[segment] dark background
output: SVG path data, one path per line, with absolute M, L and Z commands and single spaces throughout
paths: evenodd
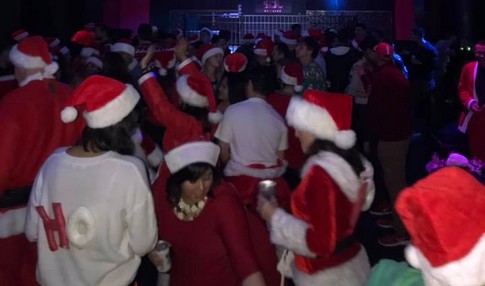
M 103 17 L 125 17 L 129 14 L 130 9 L 149 9 L 149 21 L 163 29 L 168 26 L 171 9 L 199 9 L 236 10 L 238 3 L 248 4 L 248 1 L 234 0 L 215 0 L 207 1 L 185 0 L 142 0 L 138 1 L 118 0 L 15 0 L 13 1 L 0 1 L 0 18 L 2 22 L 0 26 L 0 35 L 4 36 L 16 28 L 23 28 L 34 34 L 53 35 L 66 39 L 85 23 L 90 21 L 102 22 Z M 472 39 L 485 39 L 485 26 L 482 19 L 485 15 L 485 1 L 481 0 L 414 0 L 415 22 L 426 29 L 430 38 L 435 39 L 441 38 L 450 33 L 457 33 Z M 394 6 L 394 0 L 340 0 L 338 6 L 339 10 L 369 10 L 392 11 Z M 305 4 L 308 10 L 337 10 L 336 1 L 318 0 L 307 0 Z M 109 10 L 114 5 L 129 5 L 133 7 L 125 7 L 125 14 L 119 16 L 119 12 Z M 132 20 L 137 23 L 137 18 Z

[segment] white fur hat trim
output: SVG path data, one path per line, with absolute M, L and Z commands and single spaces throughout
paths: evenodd
M 195 142 L 187 143 L 175 148 L 167 153 L 165 156 L 165 160 L 170 171 L 173 174 L 177 172 L 187 166 L 194 163 L 207 163 L 212 166 L 216 166 L 218 159 L 220 151 L 220 147 L 215 144 L 211 142 L 204 142 Z
M 206 107 L 208 106 L 208 102 L 207 97 L 200 94 L 189 86 L 188 81 L 188 75 L 182 75 L 177 79 L 176 84 L 176 89 L 180 96 L 183 101 L 188 104 L 197 107 Z

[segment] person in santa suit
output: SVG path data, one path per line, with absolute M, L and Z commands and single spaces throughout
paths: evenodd
M 72 145 L 80 136 L 84 124 L 81 119 L 67 125 L 63 124 L 59 117 L 59 113 L 70 96 L 72 92 L 71 88 L 55 80 L 51 77 L 45 79 L 46 74 L 55 74 L 58 65 L 50 59 L 47 43 L 40 37 L 34 36 L 23 40 L 12 48 L 9 55 L 11 61 L 15 68 L 15 74 L 20 87 L 4 96 L 0 103 L 0 162 L 0 227 L 0 285 L 35 285 L 35 246 L 27 242 L 23 233 L 26 206 L 33 181 L 35 176 L 45 159 L 58 147 Z
M 289 63 L 283 66 L 279 76 L 282 86 L 279 90 L 267 96 L 266 100 L 284 119 L 292 96 L 298 96 L 304 87 L 302 86 L 303 70 L 301 64 L 297 62 L 293 63 Z M 288 126 L 288 148 L 285 152 L 285 157 L 288 162 L 287 170 L 283 176 L 289 184 L 291 189 L 295 188 L 299 181 L 299 172 L 304 162 L 304 155 L 301 150 L 299 142 L 295 135 L 294 129 Z
M 396 203 L 396 209 L 410 233 L 413 242 L 405 248 L 405 256 L 408 263 L 385 260 L 381 260 L 374 268 L 367 285 L 372 286 L 390 285 L 401 286 L 448 286 L 453 285 L 480 286 L 485 285 L 485 223 L 485 215 L 482 211 L 485 207 L 485 186 L 478 181 L 467 171 L 457 167 L 445 167 L 433 173 L 409 187 L 403 190 Z
M 240 285 L 247 286 L 266 285 L 253 251 L 247 214 L 236 192 L 231 185 L 219 179 L 215 169 L 219 156 L 220 148 L 212 142 L 200 140 L 190 141 L 174 148 L 166 154 L 166 161 L 170 174 L 167 184 L 167 196 L 162 200 L 163 207 L 158 221 L 159 225 L 159 238 L 168 242 L 171 246 L 170 251 L 172 266 L 170 272 L 170 285 Z
M 374 197 L 373 170 L 369 162 L 353 148 L 356 140 L 355 133 L 350 129 L 352 100 L 350 96 L 312 90 L 304 92 L 303 98 L 297 97 L 292 98 L 286 116 L 289 124 L 295 128 L 296 134 L 300 141 L 303 152 L 309 156 L 302 170 L 302 181 L 294 191 L 291 198 L 292 215 L 277 206 L 276 200 L 258 196 L 258 209 L 262 217 L 269 223 L 272 242 L 294 252 L 294 259 L 291 263 L 292 276 L 296 286 L 331 285 L 364 285 L 370 272 L 370 266 L 365 249 L 353 236 L 355 225 L 361 210 L 367 210 Z
M 135 147 L 130 135 L 137 129 L 139 116 L 136 107 L 140 99 L 138 92 L 131 86 L 107 77 L 94 75 L 89 77 L 78 86 L 60 114 L 63 122 L 70 123 L 78 118 L 78 108 L 82 108 L 84 118 L 87 125 L 82 134 L 79 145 L 56 149 L 45 162 L 37 175 L 33 185 L 26 216 L 25 235 L 31 242 L 36 242 L 38 251 L 37 280 L 42 285 L 129 285 L 133 281 L 142 257 L 154 248 L 157 240 L 157 229 L 152 197 L 146 169 L 142 161 L 133 156 Z
M 475 44 L 474 50 L 477 61 L 471 62 L 467 64 L 463 67 L 458 85 L 458 91 L 460 99 L 465 109 L 460 118 L 459 125 L 459 130 L 468 136 L 470 152 L 472 156 L 485 162 L 485 132 L 483 131 L 485 127 L 485 112 L 483 107 L 485 106 L 485 41 L 480 41 Z

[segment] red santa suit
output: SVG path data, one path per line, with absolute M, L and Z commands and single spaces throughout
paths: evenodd
M 461 115 L 459 122 L 459 130 L 468 135 L 470 151 L 473 156 L 485 161 L 485 132 L 483 131 L 485 127 L 485 112 L 482 111 L 474 113 L 470 108 L 471 104 L 475 102 L 478 103 L 478 96 L 476 92 L 476 88 L 475 82 L 478 66 L 478 62 L 474 61 L 467 64 L 463 67 L 458 85 L 458 91 L 461 102 L 466 109 Z
M 370 266 L 364 249 L 352 236 L 357 219 L 366 199 L 367 187 L 369 188 L 369 199 L 372 195 L 373 185 L 371 180 L 372 174 L 372 169 L 369 163 L 365 162 L 366 170 L 360 179 L 342 157 L 330 152 L 321 152 L 309 158 L 302 172 L 302 181 L 292 195 L 291 206 L 293 216 L 280 209 L 275 212 L 270 221 L 272 242 L 293 251 L 295 256 L 294 261 L 293 277 L 296 285 L 365 285 L 367 276 L 370 272 Z M 368 198 L 365 208 L 370 205 Z
M 0 233 L 0 285 L 35 285 L 35 246 L 27 241 L 23 233 L 24 227 L 26 206 L 31 187 L 36 174 L 47 157 L 58 147 L 73 145 L 79 138 L 84 125 L 83 121 L 79 120 L 68 125 L 62 123 L 59 113 L 72 92 L 70 87 L 52 79 L 44 79 L 44 74 L 50 72 L 55 72 L 57 66 L 50 60 L 47 44 L 41 37 L 28 37 L 10 50 L 10 59 L 15 66 L 25 67 L 33 62 L 37 64 L 37 68 L 44 68 L 44 73 L 35 73 L 19 83 L 21 87 L 7 94 L 0 102 L 0 159 Z

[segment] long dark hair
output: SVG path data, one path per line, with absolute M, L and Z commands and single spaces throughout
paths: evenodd
M 173 206 L 176 206 L 179 202 L 181 198 L 182 192 L 181 186 L 183 182 L 187 181 L 194 182 L 201 178 L 208 170 L 212 170 L 213 174 L 213 181 L 210 189 L 208 194 L 209 198 L 213 196 L 212 191 L 213 187 L 217 185 L 220 177 L 213 166 L 207 163 L 194 163 L 187 166 L 175 173 L 170 176 L 167 181 L 167 185 L 166 189 L 167 197 L 168 202 Z
M 326 151 L 334 153 L 338 155 L 344 159 L 350 165 L 357 176 L 359 176 L 365 169 L 364 165 L 362 161 L 361 155 L 354 147 L 348 150 L 342 149 L 337 146 L 332 142 L 328 140 L 316 139 L 309 149 L 308 156 L 314 155 L 321 151 Z
M 205 107 L 197 107 L 190 105 L 186 103 L 182 103 L 181 110 L 185 113 L 193 117 L 202 122 L 204 134 L 211 131 L 211 125 L 208 119 L 208 109 Z
M 119 122 L 114 125 L 103 128 L 93 128 L 86 126 L 81 135 L 80 144 L 86 152 L 90 151 L 90 148 L 94 148 L 103 151 L 113 151 L 125 155 L 133 155 L 135 147 L 131 137 L 138 126 L 140 118 L 138 104 L 132 111 Z

